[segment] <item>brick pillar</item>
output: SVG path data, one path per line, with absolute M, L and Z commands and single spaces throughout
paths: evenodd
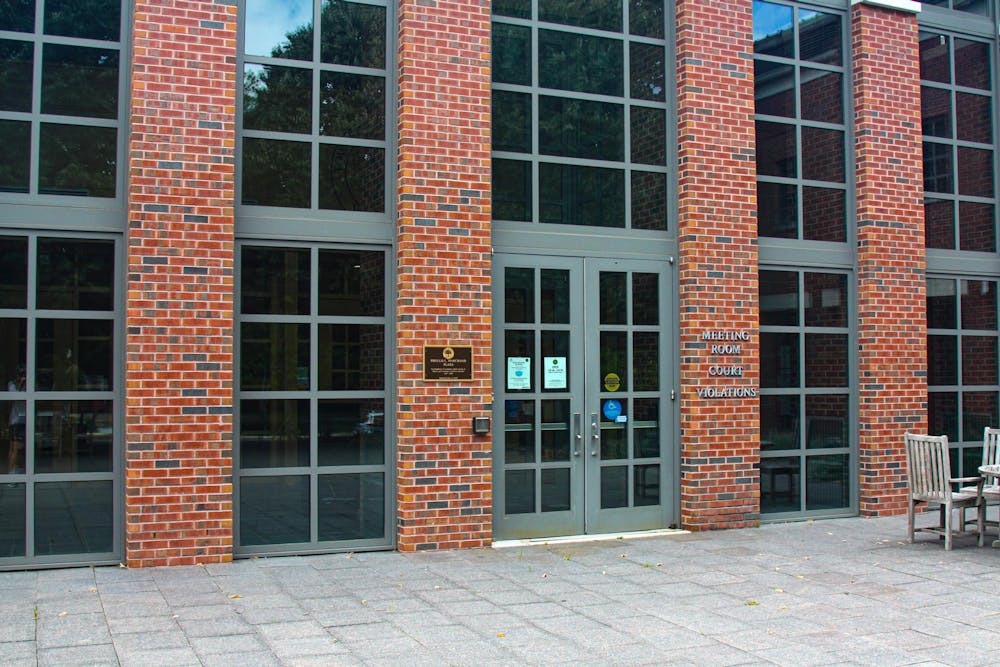
M 862 515 L 885 515 L 905 510 L 905 476 L 903 434 L 907 430 L 923 432 L 927 426 L 925 255 L 921 150 L 918 28 L 915 13 L 880 7 L 878 2 L 860 3 L 852 8 L 852 34 L 857 202 L 859 394 L 859 500 Z M 913 12 L 920 11 L 918 2 L 909 2 Z
M 128 274 L 126 352 L 126 558 L 129 566 L 188 564 L 226 561 L 232 558 L 232 477 L 233 243 L 236 4 L 221 0 L 181 0 L 168 3 L 136 0 L 134 18 L 128 205 Z
M 752 53 L 752 2 L 748 0 L 679 0 L 676 5 L 678 114 L 678 206 L 681 409 L 681 526 L 695 530 L 756 525 L 759 518 L 759 372 L 756 197 L 754 157 L 754 105 Z M 738 356 L 713 356 L 704 332 L 750 332 Z M 710 365 L 742 365 L 743 377 L 710 378 Z M 698 389 L 718 392 L 718 397 L 698 396 Z
M 397 314 L 398 465 L 397 480 L 398 548 L 403 551 L 482 546 L 492 541 L 492 481 L 491 436 L 471 434 L 471 417 L 491 415 L 491 327 L 490 122 L 490 3 L 471 0 L 401 0 L 399 7 L 399 127 Z M 473 377 L 471 381 L 441 382 L 423 380 L 423 346 L 468 345 L 473 347 Z

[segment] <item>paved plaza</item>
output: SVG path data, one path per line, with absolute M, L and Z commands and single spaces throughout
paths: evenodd
M 384 552 L 241 560 L 231 564 L 134 570 L 112 567 L 0 573 L 0 665 L 407 665 L 881 665 L 995 665 L 1000 663 L 1000 549 L 976 548 L 974 537 L 960 537 L 949 554 L 932 535 L 906 545 L 904 517 L 876 519 L 848 519 L 769 525 L 762 528 L 581 543 L 411 554 Z

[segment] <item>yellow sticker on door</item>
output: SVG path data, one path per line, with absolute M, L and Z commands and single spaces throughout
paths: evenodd
M 621 382 L 620 377 L 615 373 L 607 373 L 604 377 L 604 386 L 606 391 L 615 392 L 620 388 Z

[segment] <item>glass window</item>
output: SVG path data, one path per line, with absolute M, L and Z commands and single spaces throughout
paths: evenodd
M 240 355 L 235 433 L 239 504 L 238 550 L 248 553 L 281 549 L 319 548 L 333 550 L 361 545 L 383 546 L 389 543 L 387 474 L 386 389 L 386 257 L 383 251 L 357 248 L 244 243 L 239 248 L 238 334 Z
M 609 0 L 582 4 L 552 0 L 537 2 L 537 25 L 525 25 L 532 20 L 532 3 L 508 0 L 493 4 L 493 216 L 495 220 L 663 231 L 667 230 L 667 134 L 668 68 L 665 35 L 666 2 Z
M 844 16 L 838 13 L 816 11 L 802 7 L 758 0 L 753 2 L 756 136 L 756 162 L 758 181 L 758 233 L 761 237 L 840 242 L 847 241 L 846 185 L 848 181 L 845 113 L 843 28 Z
M 116 260 L 120 248 L 113 238 L 61 236 L 57 237 L 35 233 L 23 235 L 0 234 L 0 262 L 5 267 L 0 282 L 0 341 L 0 415 L 0 514 L 0 566 L 36 563 L 39 556 L 64 555 L 74 562 L 111 559 L 115 550 L 115 499 L 120 493 L 119 471 L 118 382 L 116 313 L 121 281 Z
M 0 140 L 5 148 L 0 173 L 0 194 L 47 195 L 112 199 L 123 195 L 119 188 L 125 68 L 122 58 L 122 3 L 118 0 L 39 0 L 35 2 L 8 2 L 0 12 L 0 31 L 8 31 L 0 42 Z M 36 9 L 41 12 L 41 22 L 36 22 Z
M 763 514 L 844 513 L 852 507 L 851 464 L 854 452 L 852 424 L 851 360 L 852 320 L 848 273 L 769 269 L 760 271 L 761 409 L 761 510 Z
M 921 31 L 920 42 L 922 131 L 924 136 L 923 164 L 926 243 L 927 248 L 993 253 L 997 252 L 996 233 L 995 143 L 993 125 L 992 48 L 989 43 L 962 38 L 939 31 Z
M 243 93 L 238 133 L 240 137 L 240 200 L 244 205 L 382 214 L 386 213 L 387 63 L 387 2 L 360 3 L 340 0 L 248 0 L 242 37 Z M 317 23 L 319 49 L 315 48 Z
M 998 348 L 997 279 L 963 279 L 934 277 L 927 280 L 928 420 L 930 433 L 948 435 L 953 447 L 958 453 L 957 461 L 978 460 L 977 455 L 964 453 L 981 447 L 983 427 L 997 422 L 1000 393 L 1000 352 Z M 974 475 L 977 471 L 967 467 L 962 470 L 952 470 L 955 475 Z

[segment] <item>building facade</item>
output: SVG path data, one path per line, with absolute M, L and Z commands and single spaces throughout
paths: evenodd
M 905 506 L 902 435 L 906 430 L 949 434 L 957 471 L 975 467 L 982 427 L 1000 424 L 996 146 L 997 3 L 985 0 L 587 0 L 17 0 L 0 12 L 0 376 L 0 569 L 125 562 L 129 566 L 211 563 L 239 557 L 384 549 L 416 550 L 482 547 L 498 540 L 678 527 L 699 530 L 754 526 L 763 521 L 899 513 Z

